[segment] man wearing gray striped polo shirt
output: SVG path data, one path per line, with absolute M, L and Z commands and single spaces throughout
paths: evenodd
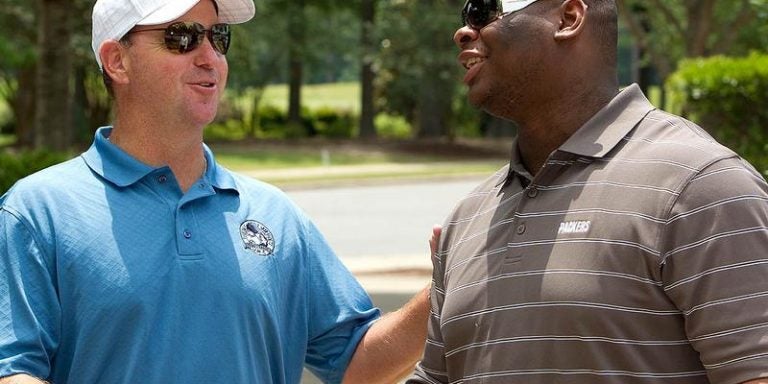
M 510 164 L 488 179 L 458 204 L 444 225 L 435 264 L 431 301 L 432 313 L 424 358 L 408 383 L 558 383 L 621 384 L 768 383 L 768 357 L 768 185 L 754 168 L 691 122 L 652 107 L 635 84 L 619 92 L 616 69 L 617 13 L 614 0 L 468 0 L 462 13 L 464 26 L 454 33 L 470 102 L 494 115 L 514 121 L 520 126 Z

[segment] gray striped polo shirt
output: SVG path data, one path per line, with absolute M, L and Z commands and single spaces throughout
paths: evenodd
M 763 178 L 752 167 L 691 122 L 653 108 L 635 84 L 622 92 L 551 155 L 541 170 L 533 179 L 524 169 L 514 148 L 511 164 L 488 179 L 459 203 L 444 225 L 434 270 L 431 319 L 424 358 L 408 383 L 676 383 L 739 383 L 768 373 L 768 189 Z

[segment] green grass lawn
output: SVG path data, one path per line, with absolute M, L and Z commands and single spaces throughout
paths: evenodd
M 212 144 L 212 148 L 218 161 L 229 168 L 235 170 L 274 169 L 303 167 L 318 167 L 332 165 L 350 165 L 396 163 L 425 163 L 446 161 L 446 159 L 436 156 L 407 154 L 368 149 L 352 148 L 338 148 L 320 145 L 315 146 L 297 145 L 265 146 L 256 146 L 256 147 L 233 144 L 220 145 Z
M 302 87 L 302 106 L 307 108 L 314 109 L 321 107 L 327 107 L 350 111 L 355 113 L 359 111 L 360 97 L 360 88 L 358 83 L 354 82 L 344 83 L 306 85 Z M 288 98 L 289 90 L 286 84 L 270 85 L 265 90 L 262 103 L 265 105 L 271 105 L 286 110 L 288 105 Z

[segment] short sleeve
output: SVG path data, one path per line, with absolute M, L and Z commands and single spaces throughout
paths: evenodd
M 309 370 L 327 383 L 340 383 L 359 342 L 372 324 L 380 315 L 379 310 L 373 306 L 369 296 L 335 254 L 317 228 L 307 220 L 305 238 L 307 245 L 307 291 L 309 307 L 309 343 L 305 362 Z
M 688 182 L 672 208 L 662 240 L 663 260 L 662 268 L 664 288 L 667 294 L 684 315 L 686 332 L 692 345 L 697 351 L 712 383 L 739 383 L 764 375 L 768 360 L 768 275 L 768 188 L 762 177 L 750 166 L 737 158 L 729 158 L 711 164 Z
M 56 293 L 54 273 L 43 252 L 39 247 L 29 227 L 18 214 L 6 207 L 0 207 L 0 277 L 0 345 L 0 377 L 23 373 L 45 378 L 50 374 L 50 363 L 58 344 L 59 335 L 60 309 Z

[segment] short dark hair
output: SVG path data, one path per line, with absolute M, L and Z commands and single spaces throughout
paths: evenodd
M 594 29 L 598 39 L 597 43 L 605 57 L 611 60 L 614 65 L 616 65 L 618 45 L 618 13 L 615 0 L 585 0 L 585 2 L 594 12 L 590 13 L 595 17 Z

